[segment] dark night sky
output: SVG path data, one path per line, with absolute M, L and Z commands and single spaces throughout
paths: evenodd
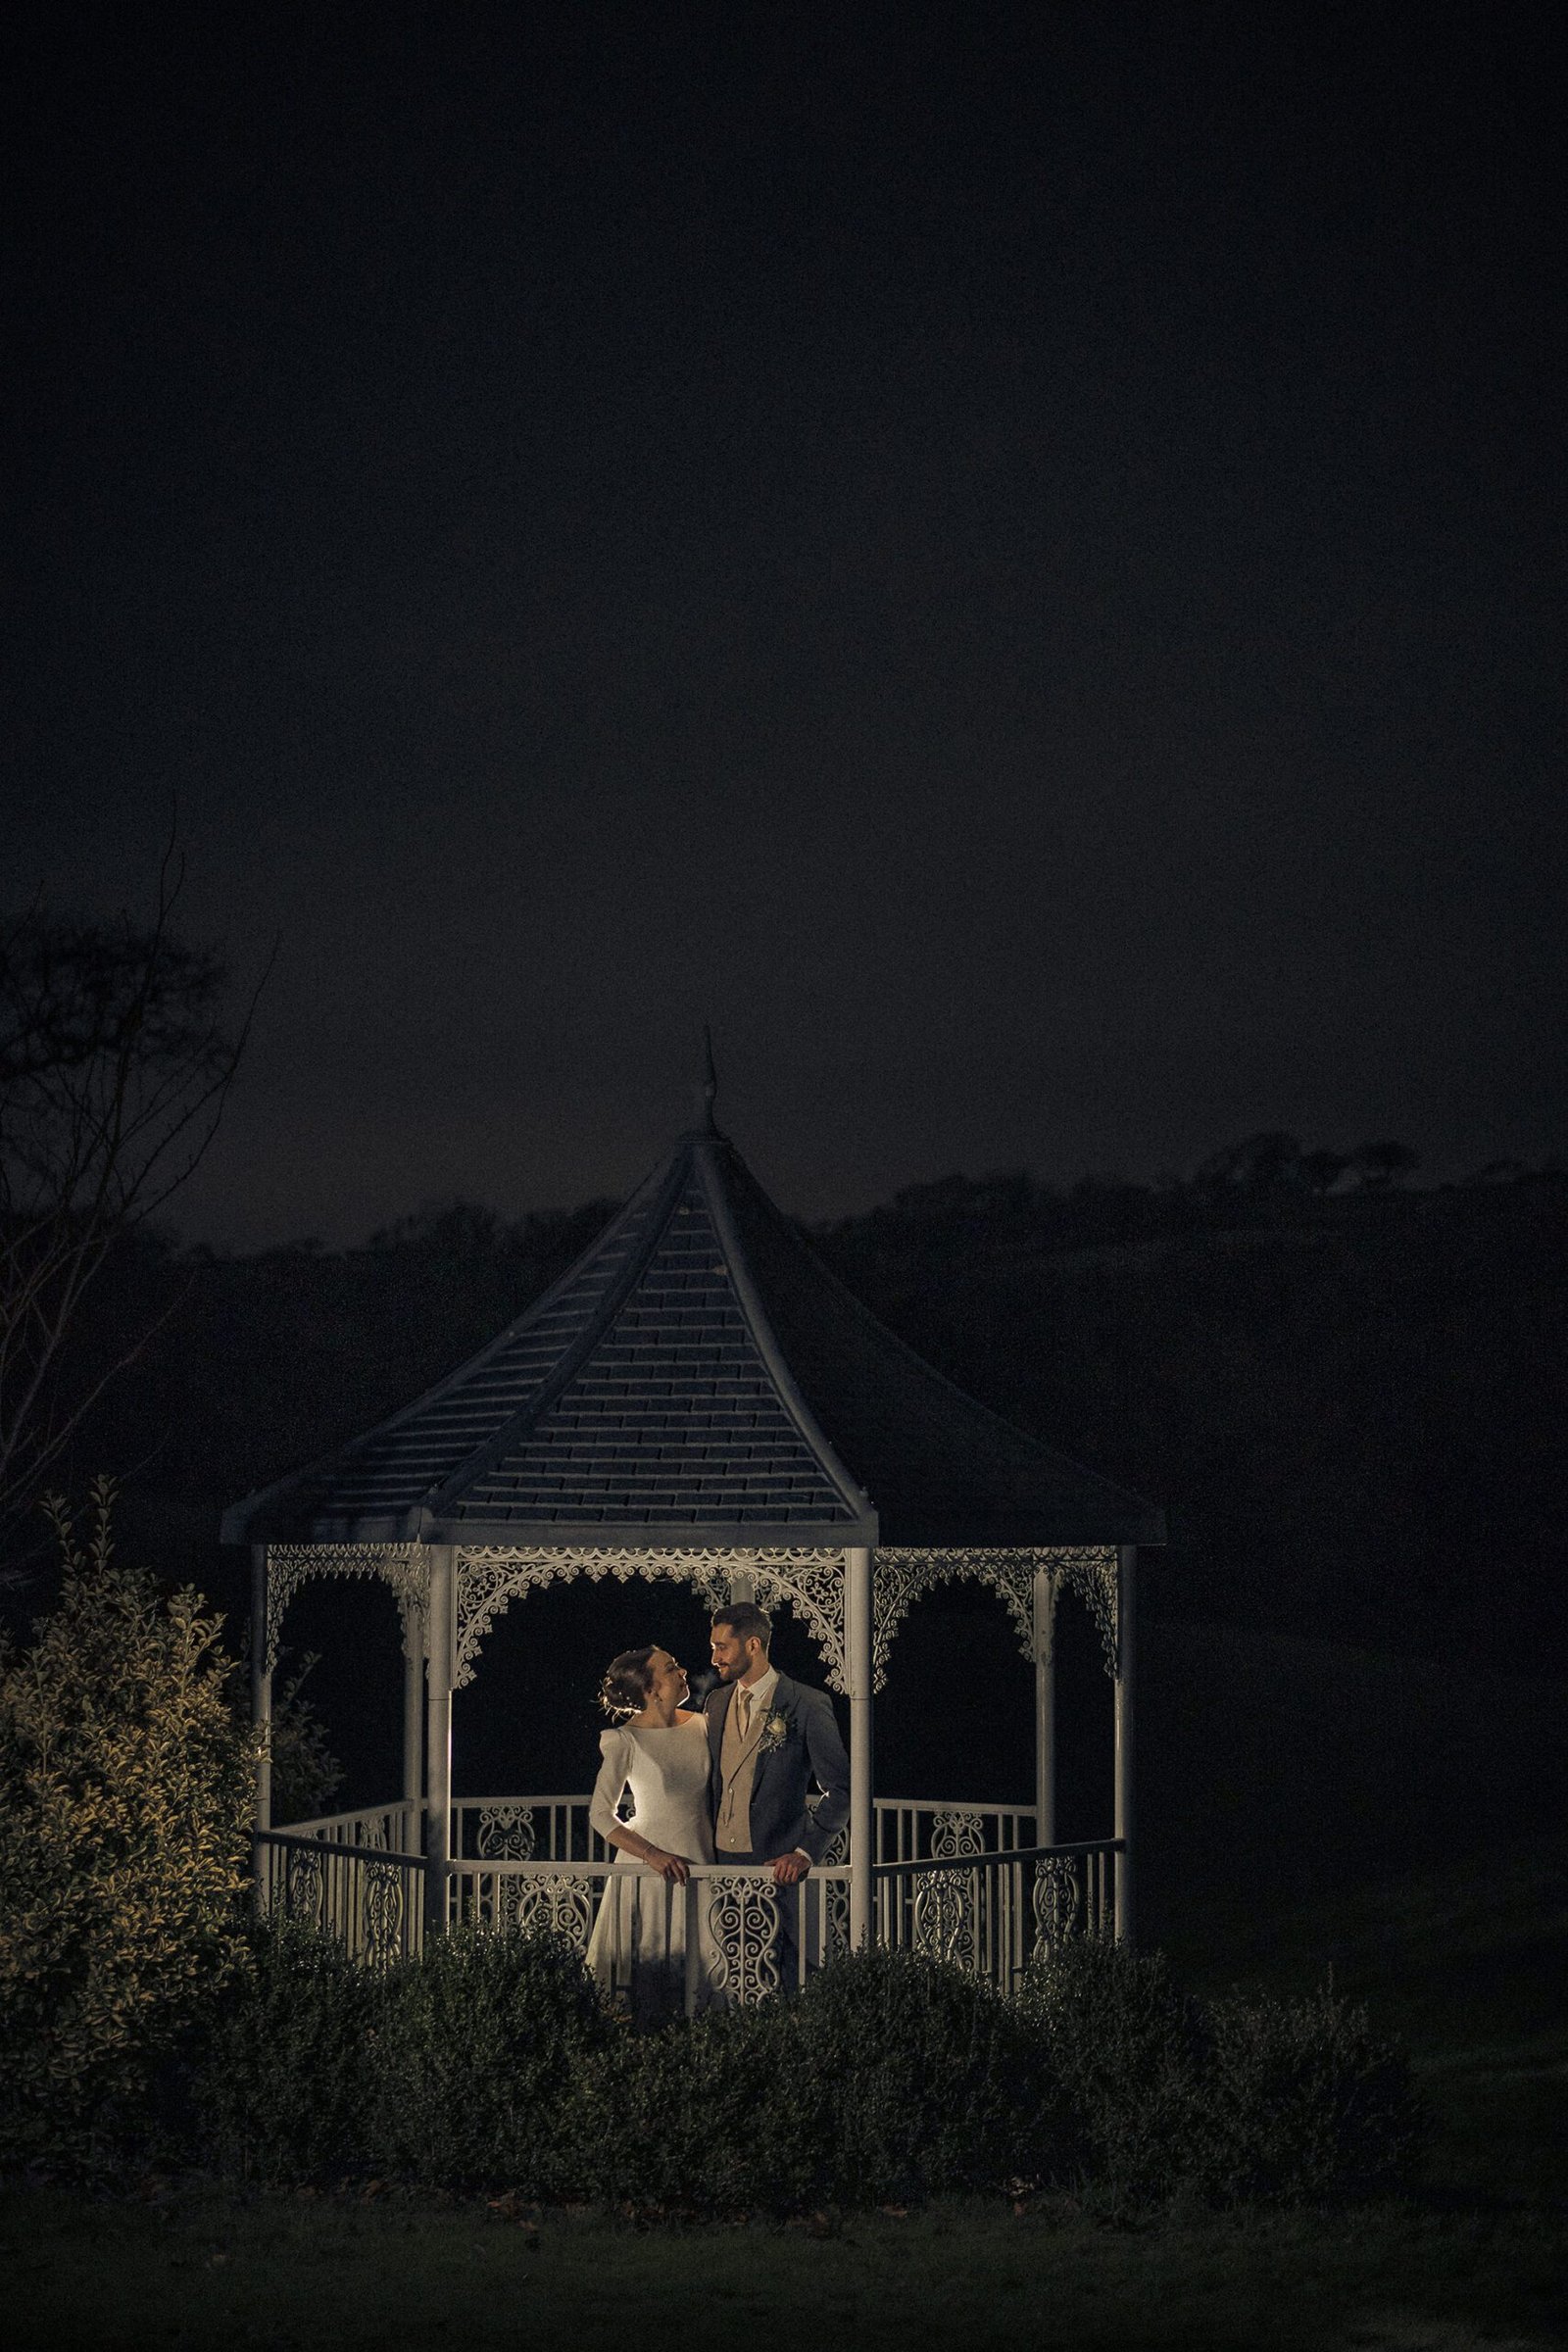
M 6 897 L 145 906 L 172 795 L 190 863 L 186 921 L 254 971 L 274 926 L 284 941 L 230 1125 L 182 1220 L 220 1242 L 358 1237 L 426 1197 L 459 1192 L 514 1211 L 626 1189 L 680 1125 L 702 1019 L 717 1032 L 725 1119 L 786 1207 L 844 1211 L 956 1165 L 1152 1176 L 1264 1125 L 1324 1144 L 1401 1136 L 1436 1175 L 1564 1149 L 1559 229 L 1545 196 L 1561 107 L 1545 9 L 1158 7 L 158 9 L 31 11 L 15 68 L 6 307 L 9 506 Z

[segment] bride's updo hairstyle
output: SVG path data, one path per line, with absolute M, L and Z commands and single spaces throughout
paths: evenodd
M 658 1644 L 622 1651 L 612 1662 L 600 1687 L 599 1699 L 604 1712 L 614 1721 L 623 1721 L 641 1710 L 648 1697 L 653 1679 L 651 1663 Z

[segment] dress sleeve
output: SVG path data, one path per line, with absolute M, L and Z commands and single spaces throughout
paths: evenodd
M 601 1734 L 602 1764 L 590 1801 L 589 1818 L 592 1829 L 607 1841 L 612 1832 L 621 1826 L 615 1810 L 626 1782 L 632 1741 L 623 1730 L 613 1729 Z

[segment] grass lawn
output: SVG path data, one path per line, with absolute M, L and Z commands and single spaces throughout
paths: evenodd
M 1568 2059 L 1566 1855 L 1536 1846 L 1525 1854 L 1426 1875 L 1260 1923 L 1205 1913 L 1172 1934 L 1172 1950 L 1187 1981 L 1208 1988 L 1235 1980 L 1307 1986 L 1326 1974 L 1408 2041 L 1440 2122 L 1429 2185 L 1412 2203 L 1356 2213 L 1177 2217 L 1134 2232 L 1097 2227 L 1063 2205 L 1016 2212 L 1007 2202 L 956 2204 L 796 2226 L 645 2230 L 589 2212 L 524 2216 L 406 2196 L 242 2195 L 150 2183 L 143 2194 L 97 2202 L 42 2191 L 13 2193 L 0 2202 L 0 2337 L 11 2352 L 159 2347 L 623 2346 L 640 2335 L 766 2329 L 772 2341 L 914 2346 L 1287 2347 L 1434 2352 L 1568 2345 Z
M 41 2194 L 9 2202 L 0 2229 L 12 2352 L 154 2346 L 614 2346 L 716 2326 L 728 2341 L 765 2328 L 774 2340 L 881 2345 L 1187 2346 L 1378 2347 L 1542 2346 L 1560 2342 L 1561 2231 L 1540 2212 L 1396 2210 L 1373 2216 L 1208 2220 L 1134 2233 L 1102 2230 L 1071 2218 L 955 2203 L 901 2220 L 875 2214 L 831 2234 L 760 2227 L 644 2232 L 582 2215 L 546 2216 L 537 2229 L 477 2210 L 272 2197 L 247 2203 L 211 2193 L 94 2208 Z

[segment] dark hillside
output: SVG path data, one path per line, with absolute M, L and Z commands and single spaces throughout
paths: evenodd
M 997 1182 L 928 1187 L 814 1240 L 829 1264 L 907 1343 L 1003 1414 L 1170 1509 L 1174 1545 L 1151 1581 L 1154 1608 L 1403 1650 L 1568 1666 L 1562 1494 L 1568 1392 L 1568 1182 L 1540 1177 L 1498 1185 L 1262 1202 L 1096 1187 L 1054 1202 Z M 84 1346 L 102 1356 L 147 1304 L 183 1293 L 172 1320 L 106 1398 L 78 1446 L 74 1476 L 107 1466 L 126 1482 L 125 1525 L 169 1569 L 228 1594 L 231 1565 L 217 1556 L 215 1526 L 222 1503 L 375 1422 L 494 1334 L 571 1260 L 608 1212 L 601 1204 L 509 1226 L 472 1207 L 426 1213 L 357 1250 L 283 1250 L 249 1258 L 185 1260 L 148 1251 L 124 1266 Z
M 1278 1862 L 1292 1882 L 1351 1842 L 1409 1839 L 1417 1814 L 1459 1825 L 1467 1773 L 1478 1788 L 1470 1829 L 1544 1789 L 1500 1677 L 1567 1673 L 1562 1515 L 1568 1185 L 1540 1177 L 1473 1188 L 1266 1200 L 1086 1187 L 1063 1202 L 1017 1184 L 950 1182 L 814 1238 L 822 1253 L 885 1321 L 960 1384 L 1025 1427 L 1169 1507 L 1175 1542 L 1145 1578 L 1151 1641 L 1146 1772 L 1202 1792 L 1202 1821 L 1171 1824 L 1158 1841 L 1201 1875 L 1210 1832 L 1249 1779 L 1276 1774 L 1278 1794 L 1242 1810 L 1278 1828 Z M 496 1333 L 574 1257 L 607 1214 L 599 1205 L 509 1226 L 471 1207 L 425 1214 L 355 1251 L 288 1250 L 225 1261 L 146 1250 L 123 1265 L 83 1345 L 103 1354 L 148 1306 L 178 1296 L 177 1311 L 103 1403 L 78 1446 L 74 1481 L 106 1467 L 125 1482 L 120 1526 L 127 1546 L 242 1613 L 245 1566 L 215 1542 L 223 1504 L 376 1421 Z M 885 1714 L 883 1764 L 980 1796 L 1021 1794 L 1028 1776 L 1026 1673 L 987 1603 L 961 1587 L 922 1606 L 904 1635 Z M 487 1689 L 464 1700 L 469 1760 L 499 1772 L 518 1707 L 529 1709 L 529 1752 L 593 1754 L 585 1692 L 620 1620 L 597 1590 L 590 1624 L 535 1608 L 498 1642 Z M 379 1795 L 397 1721 L 392 1619 L 362 1647 L 363 1590 L 328 1590 L 301 1604 L 293 1640 L 331 1651 L 314 1684 L 359 1798 Z M 1102 1807 L 1099 1669 L 1086 1642 L 1063 1704 L 1092 1730 L 1084 1758 L 1064 1757 L 1064 1798 L 1077 1786 L 1089 1830 Z M 1423 1659 L 1443 1665 L 1415 1740 L 1398 1733 L 1398 1693 L 1425 1688 Z M 1172 1689 L 1204 1694 L 1199 1714 L 1176 1704 L 1156 1635 L 1200 1644 Z M 1226 1763 L 1239 1722 L 1228 1697 L 1276 1689 L 1246 1734 L 1252 1763 Z M 1377 1670 L 1298 1676 L 1314 1643 L 1339 1660 L 1371 1654 Z M 1253 1668 L 1209 1672 L 1227 1642 L 1250 1642 Z M 975 1733 L 948 1764 L 941 1743 L 966 1712 Z M 48 1590 L 40 1574 L 9 1599 L 24 1615 Z M 982 1763 L 997 1787 L 968 1786 Z
M 1289 1201 L 1255 1222 L 1063 1246 L 1050 1232 L 954 1203 L 948 1216 L 876 1212 L 818 1241 L 845 1280 L 918 1349 L 1007 1416 L 1168 1506 L 1175 1542 L 1152 1586 L 1160 1608 L 1405 1650 L 1565 1664 L 1564 1431 L 1568 1426 L 1568 1183 L 1539 1178 L 1511 1184 Z M 1152 1220 L 1158 1196 L 1132 1195 L 1132 1205 Z

